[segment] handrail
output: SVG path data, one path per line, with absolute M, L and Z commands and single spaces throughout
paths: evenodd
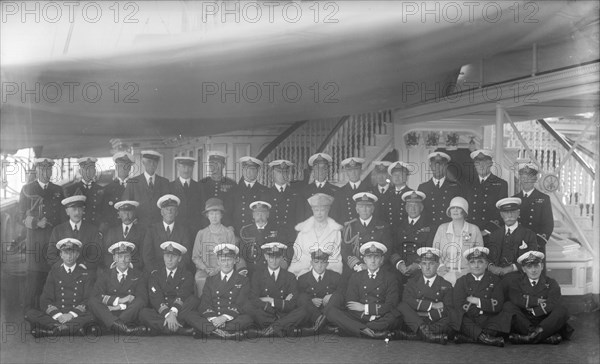
M 308 120 L 299 121 L 294 123 L 287 129 L 276 138 L 259 153 L 256 158 L 260 160 L 264 160 L 278 145 L 299 128 L 308 122 Z
M 329 133 L 319 147 L 317 148 L 316 153 L 322 153 L 330 142 L 333 137 L 344 124 L 348 121 L 350 117 L 351 116 L 347 115 L 341 118 L 334 127 Z
M 580 150 L 581 152 L 589 157 L 594 159 L 597 157 L 595 153 L 586 147 L 580 144 L 578 145 L 577 145 L 576 149 Z M 566 141 L 571 145 L 571 146 L 575 144 L 575 141 L 567 136 L 564 136 Z

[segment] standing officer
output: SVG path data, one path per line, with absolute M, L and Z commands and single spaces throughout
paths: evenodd
M 111 227 L 119 225 L 120 221 L 117 213 L 115 212 L 114 205 L 120 201 L 128 181 L 131 168 L 134 163 L 134 157 L 130 153 L 124 152 L 116 152 L 112 158 L 115 163 L 115 171 L 116 175 L 114 179 L 107 185 L 104 188 L 102 207 L 102 214 L 101 223 L 99 227 L 101 232 L 105 234 Z
M 503 310 L 513 316 L 512 325 L 512 333 L 508 339 L 515 344 L 530 344 L 543 343 L 557 345 L 564 339 L 569 339 L 573 330 L 567 323 L 569 316 L 566 308 L 561 301 L 561 289 L 557 282 L 543 273 L 543 265 L 544 254 L 538 251 L 529 251 L 520 256 L 517 261 L 522 267 L 524 274 L 516 275 L 502 282 L 507 286 L 508 291 L 507 300 Z
M 364 336 L 372 338 L 385 338 L 388 334 L 388 330 L 396 326 L 398 318 L 393 309 L 397 306 L 400 294 L 397 281 L 392 273 L 381 268 L 384 262 L 384 255 L 387 250 L 385 245 L 375 241 L 370 241 L 361 246 L 360 253 L 364 258 L 366 269 L 350 277 L 345 296 L 346 310 L 336 307 L 331 307 L 326 313 L 328 320 L 339 327 L 342 332 L 355 336 Z
M 200 184 L 196 181 L 192 179 L 192 174 L 194 169 L 195 159 L 190 157 L 175 157 L 177 172 L 178 177 L 174 181 L 170 182 L 170 193 L 176 196 L 180 199 L 180 203 L 178 207 L 178 221 L 185 225 L 190 234 L 195 234 L 202 226 L 202 221 L 204 217 L 201 210 L 198 206 L 204 206 L 205 200 L 202 195 L 202 190 Z
M 406 215 L 405 202 L 402 197 L 404 193 L 413 190 L 406 185 L 406 183 L 409 173 L 409 165 L 401 161 L 398 161 L 391 164 L 388 168 L 388 172 L 391 178 L 392 185 L 391 207 L 390 213 L 387 217 L 387 221 L 392 227 L 400 222 L 405 220 Z
M 83 266 L 76 264 L 82 245 L 80 241 L 76 239 L 65 238 L 57 242 L 56 247 L 60 252 L 62 264 L 52 266 L 40 298 L 40 309 L 31 309 L 26 313 L 25 318 L 32 326 L 31 334 L 36 338 L 46 336 L 71 335 L 86 335 L 86 326 L 92 322 L 94 318 L 87 310 L 87 301 L 91 293 L 92 283 L 87 271 Z
M 365 161 L 363 158 L 350 157 L 341 161 L 341 168 L 345 171 L 348 181 L 345 185 L 338 189 L 334 195 L 334 202 L 331 209 L 331 217 L 337 222 L 342 224 L 354 218 L 356 212 L 355 203 L 353 199 L 354 195 L 360 192 L 368 192 L 372 189 L 368 184 L 361 181 L 362 165 Z
M 234 233 L 239 234 L 242 227 L 253 222 L 253 212 L 249 205 L 253 202 L 259 200 L 264 194 L 267 188 L 257 181 L 259 170 L 262 165 L 262 161 L 250 156 L 244 156 L 239 159 L 241 166 L 243 176 L 231 193 L 230 199 L 231 203 L 230 210 L 232 209 Z M 226 206 L 226 211 L 229 209 Z
M 96 174 L 97 173 L 96 166 L 97 158 L 93 157 L 84 157 L 77 160 L 80 168 L 80 173 L 82 177 L 81 181 L 75 183 L 65 189 L 65 196 L 68 197 L 75 195 L 82 195 L 86 196 L 85 205 L 85 213 L 83 219 L 83 221 L 99 227 L 101 222 L 101 212 L 104 192 L 102 187 L 95 182 Z
M 346 265 L 343 271 L 344 277 L 346 281 L 353 271 L 359 272 L 366 269 L 366 265 L 361 259 L 360 249 L 363 244 L 370 241 L 376 241 L 386 246 L 383 264 L 384 269 L 390 269 L 389 258 L 390 251 L 387 246 L 391 246 L 391 230 L 390 226 L 374 218 L 375 204 L 378 198 L 370 192 L 362 192 L 354 194 L 353 198 L 355 202 L 355 210 L 359 217 L 345 223 L 342 235 L 342 242 L 341 251 L 343 260 Z
M 205 201 L 211 198 L 217 198 L 221 200 L 226 208 L 226 214 L 223 220 L 223 224 L 231 227 L 232 223 L 231 207 L 230 192 L 236 186 L 236 182 L 231 178 L 224 176 L 223 171 L 226 166 L 227 154 L 217 151 L 212 151 L 208 153 L 208 177 L 203 178 L 200 182 Z M 209 223 L 207 217 L 204 220 L 203 226 L 208 226 Z
M 424 201 L 425 209 L 425 214 L 426 224 L 431 226 L 434 231 L 437 231 L 437 227 L 444 222 L 449 222 L 450 219 L 445 212 L 452 199 L 457 196 L 461 196 L 461 189 L 459 184 L 453 181 L 448 180 L 446 174 L 448 163 L 452 158 L 447 154 L 442 152 L 434 152 L 428 155 L 430 168 L 433 174 L 432 178 L 428 181 L 420 184 L 418 190 L 424 192 L 428 198 Z
M 418 191 L 409 191 L 402 194 L 402 199 L 405 203 L 405 207 L 407 215 L 400 223 L 395 232 L 391 250 L 392 252 L 390 259 L 393 266 L 405 277 L 404 282 L 408 278 L 413 277 L 420 269 L 419 262 L 419 258 L 417 254 L 419 248 L 432 246 L 434 234 L 430 227 L 425 225 L 424 220 L 420 217 L 423 210 L 423 201 L 426 197 L 425 193 Z
M 135 222 L 136 220 L 136 209 L 139 204 L 137 201 L 120 201 L 114 204 L 114 208 L 117 212 L 122 224 L 111 227 L 103 237 L 103 246 L 101 250 L 104 256 L 102 265 L 105 270 L 111 268 L 113 263 L 113 258 L 112 254 L 108 253 L 108 248 L 119 241 L 127 241 L 133 243 L 136 248 L 132 253 L 131 262 L 134 268 L 141 271 L 143 267 L 142 257 L 140 253 L 144 240 L 146 229 Z
M 388 173 L 388 168 L 392 163 L 385 161 L 374 161 L 374 168 L 371 174 L 373 187 L 371 189 L 372 193 L 378 198 L 375 211 L 375 216 L 378 220 L 382 220 L 389 224 L 392 223 L 391 219 L 393 204 L 393 194 L 392 187 L 390 183 L 390 177 Z
M 137 335 L 146 334 L 148 330 L 143 326 L 137 324 L 138 313 L 147 305 L 147 292 L 146 282 L 143 273 L 132 268 L 130 264 L 131 254 L 135 247 L 133 243 L 122 241 L 114 244 L 108 249 L 113 256 L 115 266 L 109 270 L 100 273 L 92 291 L 92 295 L 89 300 L 89 307 L 92 313 L 106 328 L 110 328 L 116 333 L 131 335 Z
M 157 200 L 162 196 L 168 193 L 169 189 L 169 182 L 166 178 L 156 174 L 159 161 L 162 156 L 157 151 L 141 151 L 142 161 L 144 168 L 144 173 L 129 179 L 121 200 L 134 200 L 140 203 L 137 211 L 138 219 L 140 224 L 146 227 L 161 220 L 159 210 L 155 208 Z
M 184 326 L 187 322 L 190 312 L 196 308 L 198 301 L 194 293 L 194 277 L 190 271 L 179 267 L 183 257 L 187 253 L 187 249 L 182 245 L 172 241 L 167 241 L 159 245 L 163 252 L 164 267 L 151 272 L 148 282 L 148 296 L 151 307 L 142 308 L 139 315 L 141 322 L 156 333 L 169 334 L 192 335 L 194 329 Z
M 65 238 L 70 238 L 79 240 L 83 244 L 81 250 L 77 263 L 82 265 L 88 270 L 92 283 L 95 279 L 97 269 L 102 259 L 101 245 L 102 247 L 102 238 L 96 226 L 83 221 L 86 197 L 82 195 L 75 195 L 61 200 L 66 212 L 70 220 L 54 227 L 50 236 L 47 256 L 48 262 L 51 266 L 60 261 L 60 254 L 55 243 Z
M 488 150 L 482 149 L 471 152 L 470 157 L 473 159 L 477 175 L 471 183 L 471 187 L 467 193 L 467 200 L 471 209 L 469 216 L 471 222 L 479 227 L 483 237 L 487 242 L 490 234 L 501 226 L 502 222 L 498 209 L 495 208 L 495 203 L 504 198 L 508 197 L 508 185 L 506 181 L 490 172 L 493 165 L 492 152 Z
M 312 215 L 312 209 L 310 205 L 307 201 L 310 197 L 317 193 L 324 193 L 333 197 L 338 189 L 337 187 L 331 184 L 328 180 L 330 166 L 332 162 L 332 158 L 329 154 L 323 153 L 316 153 L 309 158 L 308 163 L 312 170 L 312 175 L 314 181 L 304 186 L 303 190 L 305 205 L 304 220 Z
M 405 324 L 413 334 L 417 334 L 423 341 L 446 345 L 450 322 L 448 316 L 452 306 L 452 285 L 442 277 L 437 275 L 437 270 L 441 253 L 438 249 L 428 247 L 417 250 L 420 259 L 420 265 L 422 274 L 408 281 L 404 290 L 403 300 L 398 306 L 398 310 L 402 316 Z M 392 334 L 392 338 L 412 339 L 411 334 L 400 330 Z
M 299 188 L 290 184 L 291 178 L 291 167 L 295 164 L 286 160 L 276 160 L 269 163 L 273 173 L 273 186 L 266 191 L 267 200 L 272 205 L 270 214 L 275 225 L 287 229 L 293 230 L 296 224 L 302 221 L 304 214 L 305 203 L 302 192 Z M 283 243 L 290 243 L 281 241 Z
M 29 308 L 39 308 L 39 299 L 50 267 L 46 261 L 48 243 L 53 227 L 58 225 L 67 218 L 62 212 L 61 202 L 64 198 L 62 188 L 51 182 L 52 172 L 54 161 L 48 158 L 35 158 L 34 162 L 37 179 L 25 185 L 20 192 L 19 205 L 20 218 L 27 230 L 26 245 L 27 273 L 25 288 L 25 298 L 24 307 L 26 312 Z
M 550 197 L 546 194 L 538 190 L 534 186 L 538 178 L 538 167 L 533 163 L 519 164 L 519 180 L 522 190 L 513 197 L 521 198 L 521 214 L 519 218 L 519 222 L 537 234 L 542 235 L 547 241 L 550 237 L 554 228 L 554 221 L 552 207 Z M 542 253 L 545 253 L 545 246 L 538 247 Z
M 496 204 L 504 223 L 504 228 L 498 229 L 492 233 L 486 246 L 490 252 L 489 259 L 490 263 L 488 269 L 494 274 L 502 276 L 514 272 L 518 271 L 517 261 L 518 257 L 530 250 L 537 250 L 537 239 L 535 233 L 522 225 L 518 223 L 521 200 L 518 198 L 512 197 L 500 200 Z
M 166 194 L 158 199 L 156 205 L 160 210 L 162 221 L 151 225 L 146 232 L 142 249 L 142 255 L 144 270 L 147 274 L 164 266 L 163 251 L 160 247 L 162 243 L 169 241 L 173 241 L 184 246 L 189 250 L 191 246 L 191 240 L 187 228 L 176 218 L 178 214 L 178 208 L 180 201 L 177 196 L 170 194 Z M 192 270 L 191 258 L 185 256 L 183 268 Z

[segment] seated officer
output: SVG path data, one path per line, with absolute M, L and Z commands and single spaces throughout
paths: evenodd
M 504 222 L 504 227 L 496 230 L 490 235 L 489 240 L 485 246 L 489 249 L 489 265 L 488 269 L 491 273 L 502 276 L 520 270 L 516 263 L 518 257 L 530 250 L 536 250 L 537 244 L 537 238 L 535 233 L 522 225 L 518 221 L 521 199 L 512 197 L 499 200 L 496 205 Z
M 499 277 L 487 271 L 489 249 L 480 247 L 473 247 L 465 251 L 463 255 L 468 261 L 470 273 L 459 278 L 456 283 L 453 290 L 454 311 L 451 317 L 453 328 L 460 332 L 455 338 L 455 343 L 470 342 L 477 342 L 489 345 L 504 347 L 504 341 L 503 337 L 495 337 L 498 331 L 506 334 L 510 333 L 510 318 L 503 314 L 498 314 L 501 312 L 504 299 Z
M 86 308 L 88 298 L 91 292 L 91 280 L 86 268 L 80 264 L 76 264 L 83 243 L 76 239 L 66 238 L 61 240 L 56 244 L 63 264 L 53 266 L 49 273 L 40 298 L 40 310 L 30 309 L 25 316 L 25 320 L 31 323 L 31 334 L 35 337 L 66 335 L 86 335 L 86 326 L 93 322 L 93 317 Z
M 262 247 L 267 263 L 267 267 L 262 267 L 254 273 L 251 282 L 251 289 L 248 301 L 245 310 L 252 318 L 254 322 L 263 330 L 260 334 L 263 336 L 271 336 L 276 333 L 279 336 L 284 336 L 290 327 L 284 327 L 279 324 L 279 320 L 283 318 L 291 312 L 297 307 L 298 292 L 297 283 L 295 275 L 281 268 L 281 264 L 287 246 L 279 242 L 264 243 Z
M 148 327 L 155 333 L 189 335 L 193 334 L 193 329 L 184 327 L 190 312 L 197 307 L 198 301 L 194 293 L 194 277 L 190 271 L 179 267 L 182 260 L 182 256 L 187 253 L 187 249 L 182 245 L 172 241 L 166 241 L 159 246 L 163 251 L 165 267 L 151 272 L 148 282 L 148 296 L 151 307 L 142 308 L 139 315 L 140 321 Z
M 429 226 L 425 225 L 425 221 L 421 214 L 424 208 L 423 201 L 426 197 L 425 193 L 418 191 L 409 191 L 402 194 L 402 199 L 405 203 L 406 214 L 396 230 L 390 260 L 392 264 L 404 277 L 404 281 L 418 273 L 420 267 L 418 261 L 417 250 L 422 247 L 432 246 L 434 234 Z
M 366 269 L 352 275 L 349 280 L 345 296 L 346 310 L 336 307 L 329 308 L 326 313 L 328 320 L 339 327 L 342 333 L 357 336 L 364 336 L 372 338 L 385 338 L 388 334 L 388 330 L 395 326 L 398 320 L 397 315 L 393 313 L 393 309 L 399 302 L 399 290 L 398 283 L 393 273 L 381 269 L 387 249 L 385 245 L 375 241 L 371 241 L 361 245 L 360 252 L 366 265 Z
M 139 253 L 144 240 L 145 232 L 145 228 L 136 223 L 136 210 L 139 204 L 137 201 L 129 200 L 124 201 L 115 202 L 114 207 L 118 212 L 119 219 L 121 220 L 121 224 L 111 226 L 104 236 L 104 240 L 102 250 L 104 256 L 102 265 L 104 269 L 109 269 L 113 262 L 113 256 L 108 253 L 108 248 L 117 242 L 124 240 L 131 242 L 136 246 L 132 254 L 131 263 L 136 270 L 141 270 L 143 265 L 141 256 Z
M 239 250 L 234 244 L 218 244 L 214 248 L 220 273 L 207 278 L 202 292 L 200 306 L 190 314 L 188 321 L 197 331 L 196 339 L 206 335 L 211 335 L 225 339 L 239 337 L 240 333 L 253 323 L 252 318 L 241 310 L 247 301 L 250 288 L 250 284 L 247 278 L 234 270 L 235 265 L 239 259 L 238 255 Z
M 296 331 L 301 335 L 313 335 L 319 332 L 327 322 L 325 312 L 336 303 L 333 301 L 339 301 L 343 296 L 341 289 L 341 275 L 334 271 L 327 269 L 329 257 L 332 255 L 331 247 L 323 247 L 316 245 L 310 247 L 311 261 L 312 270 L 301 275 L 298 279 L 298 284 L 299 294 L 298 301 L 299 307 L 279 321 L 283 327 L 290 326 L 301 328 Z M 307 328 L 302 327 L 309 325 Z
M 573 330 L 567 323 L 569 317 L 566 307 L 561 304 L 561 289 L 557 282 L 543 274 L 543 265 L 544 254 L 538 251 L 529 251 L 520 256 L 517 261 L 522 267 L 524 274 L 515 275 L 503 281 L 503 285 L 506 285 L 508 290 L 507 301 L 504 305 L 504 311 L 513 315 L 511 329 L 514 334 L 509 335 L 509 340 L 515 344 L 534 344 L 539 343 L 558 344 L 564 339 L 569 339 Z
M 438 249 L 428 247 L 418 249 L 417 253 L 420 258 L 420 264 L 422 275 L 409 280 L 405 286 L 403 300 L 398 307 L 405 324 L 413 334 L 415 333 L 424 341 L 435 343 L 446 344 L 449 327 L 449 312 L 452 306 L 452 285 L 442 277 L 437 275 L 438 266 L 441 253 Z M 392 337 L 411 339 L 414 337 L 399 330 L 393 333 Z
M 147 305 L 146 281 L 142 273 L 132 268 L 131 261 L 131 256 L 135 247 L 133 243 L 123 241 L 113 244 L 108 251 L 113 254 L 114 264 L 110 269 L 99 274 L 89 301 L 89 306 L 92 313 L 106 328 L 110 328 L 116 333 L 131 335 L 145 334 L 148 330 L 143 326 L 138 326 L 136 322 L 140 311 Z

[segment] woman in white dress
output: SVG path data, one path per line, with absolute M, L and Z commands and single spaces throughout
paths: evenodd
M 452 199 L 446 212 L 448 216 L 452 218 L 451 222 L 441 224 L 438 228 L 434 240 L 433 247 L 441 251 L 440 265 L 438 269 L 438 274 L 454 285 L 457 279 L 469 272 L 469 268 L 468 263 L 461 253 L 476 246 L 483 246 L 483 240 L 482 235 L 479 229 L 476 225 L 466 222 L 465 219 L 468 214 L 468 202 L 463 198 L 458 196 Z
M 303 222 L 299 223 L 295 228 L 298 234 L 294 244 L 294 255 L 288 271 L 294 274 L 298 277 L 303 274 L 311 270 L 311 257 L 310 250 L 311 246 L 318 246 L 323 247 L 331 252 L 327 269 L 337 272 L 341 274 L 343 266 L 340 250 L 341 246 L 341 234 L 342 226 L 328 216 L 331 205 L 333 201 L 333 197 L 322 193 L 318 193 L 307 199 L 312 209 L 313 215 Z

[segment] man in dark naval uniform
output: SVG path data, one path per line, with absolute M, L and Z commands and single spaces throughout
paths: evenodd
M 307 199 L 317 193 L 324 193 L 333 197 L 338 188 L 330 183 L 328 180 L 330 166 L 332 162 L 332 158 L 329 154 L 323 153 L 317 153 L 309 157 L 308 164 L 312 169 L 312 176 L 314 181 L 304 186 L 303 192 L 305 203 L 305 210 L 303 218 L 305 219 L 312 216 L 312 209 Z
M 390 177 L 388 174 L 388 168 L 391 164 L 391 162 L 385 161 L 373 161 L 374 167 L 371 173 L 371 180 L 372 184 L 371 191 L 378 199 L 377 204 L 376 202 L 375 217 L 379 220 L 384 221 L 389 224 L 391 223 L 391 215 L 393 204 L 392 198 L 393 196 L 392 187 L 390 181 Z
M 413 189 L 405 185 L 408 178 L 410 165 L 402 161 L 398 161 L 391 164 L 388 168 L 388 172 L 390 176 L 392 184 L 391 209 L 387 217 L 387 221 L 391 226 L 395 226 L 406 218 L 405 202 L 402 198 L 403 194 Z
M 183 245 L 168 240 L 159 246 L 163 251 L 164 267 L 151 272 L 148 281 L 148 295 L 150 306 L 142 309 L 139 315 L 139 320 L 153 332 L 159 334 L 170 334 L 193 335 L 193 328 L 184 326 L 188 321 L 189 313 L 196 308 L 199 302 L 194 293 L 194 278 L 192 273 L 188 270 L 180 268 L 180 263 L 187 250 Z
M 529 251 L 520 256 L 517 261 L 522 266 L 523 274 L 516 275 L 502 282 L 508 289 L 507 301 L 504 306 L 504 311 L 512 315 L 512 333 L 508 339 L 515 344 L 532 344 L 543 343 L 557 345 L 564 339 L 569 339 L 572 334 L 573 330 L 567 322 L 569 316 L 566 308 L 561 301 L 561 290 L 559 284 L 553 279 L 546 276 L 543 272 L 543 265 L 544 254 L 538 251 Z
M 428 155 L 429 165 L 433 175 L 431 179 L 419 185 L 418 190 L 424 192 L 428 198 L 424 201 L 425 209 L 425 214 L 426 224 L 431 226 L 434 231 L 437 231 L 437 227 L 443 223 L 451 220 L 445 212 L 453 198 L 457 196 L 461 196 L 461 187 L 457 182 L 451 181 L 446 177 L 447 166 L 451 158 L 448 154 L 441 152 L 434 152 Z
M 478 226 L 486 242 L 491 233 L 502 225 L 502 221 L 499 211 L 495 206 L 496 202 L 504 198 L 508 197 L 508 183 L 504 180 L 490 172 L 493 167 L 492 152 L 485 149 L 473 151 L 470 155 L 473 160 L 477 174 L 471 182 L 470 187 L 466 193 L 466 197 L 471 211 L 469 215 L 470 222 Z
M 518 271 L 517 258 L 527 251 L 533 250 L 537 250 L 537 239 L 535 233 L 522 225 L 518 223 L 519 211 L 521 200 L 518 198 L 513 197 L 500 200 L 496 204 L 504 223 L 504 228 L 498 229 L 491 234 L 489 240 L 486 245 L 490 252 L 489 257 L 490 264 L 488 268 L 491 273 L 501 276 Z
M 404 283 L 409 278 L 417 274 L 420 268 L 417 252 L 419 248 L 432 246 L 433 240 L 435 233 L 430 227 L 425 225 L 421 215 L 424 207 L 423 202 L 426 198 L 425 193 L 418 191 L 409 191 L 402 194 L 402 199 L 405 203 L 405 207 L 407 215 L 400 223 L 393 235 L 392 251 L 390 259 L 391 263 L 400 273 L 403 277 Z
M 234 180 L 224 175 L 222 171 L 226 168 L 227 154 L 219 151 L 212 151 L 208 153 L 208 160 L 207 171 L 208 177 L 203 178 L 200 183 L 205 201 L 211 198 L 217 198 L 224 202 L 226 214 L 223 218 L 223 224 L 226 226 L 232 226 L 232 212 L 230 195 L 236 184 Z M 208 218 L 204 217 L 202 227 L 205 227 L 209 225 Z
M 155 151 L 142 151 L 141 154 L 145 172 L 128 180 L 125 190 L 122 196 L 122 200 L 134 200 L 140 203 L 137 210 L 138 222 L 145 227 L 161 221 L 160 211 L 156 207 L 156 203 L 159 198 L 169 192 L 169 182 L 165 177 L 159 176 L 156 172 L 161 154 Z
M 393 273 L 382 269 L 385 254 L 387 250 L 386 246 L 376 241 L 371 241 L 361 245 L 360 252 L 366 265 L 366 269 L 352 275 L 348 283 L 345 296 L 345 309 L 333 307 L 327 310 L 326 315 L 328 320 L 339 327 L 342 333 L 354 336 L 363 336 L 376 339 L 388 337 L 388 331 L 397 325 L 399 318 L 393 309 L 398 305 L 400 293 L 397 281 Z
M 103 235 L 112 227 L 119 225 L 121 222 L 114 208 L 114 205 L 121 200 L 124 191 L 128 180 L 132 165 L 134 164 L 134 157 L 130 153 L 124 152 L 118 152 L 114 154 L 112 158 L 115 163 L 115 171 L 116 175 L 113 181 L 104 187 L 102 206 L 102 216 L 99 228 Z
M 19 205 L 20 218 L 27 230 L 26 245 L 27 274 L 25 288 L 25 299 L 24 306 L 25 310 L 39 307 L 39 299 L 50 267 L 46 261 L 48 243 L 53 227 L 58 225 L 66 219 L 61 202 L 64 198 L 63 189 L 50 181 L 54 161 L 48 158 L 35 158 L 34 162 L 36 170 L 36 180 L 25 185 L 20 192 Z
M 534 186 L 538 178 L 539 167 L 532 163 L 519 164 L 519 181 L 523 190 L 514 196 L 521 199 L 521 213 L 519 219 L 520 223 L 531 230 L 535 233 L 543 236 L 545 240 L 549 240 L 554 228 L 554 221 L 551 201 L 549 196 L 535 188 Z M 545 246 L 540 246 L 539 249 L 542 253 L 545 253 Z
M 305 203 L 301 189 L 295 184 L 290 184 L 291 176 L 291 167 L 295 164 L 286 160 L 276 160 L 269 163 L 269 167 L 272 167 L 273 179 L 273 186 L 269 188 L 265 194 L 265 200 L 272 205 L 270 213 L 271 219 L 274 224 L 285 229 L 293 230 L 296 224 L 303 220 Z
M 170 193 L 176 196 L 180 199 L 180 203 L 178 207 L 178 221 L 185 225 L 190 234 L 195 235 L 202 226 L 202 221 L 204 217 L 202 211 L 199 207 L 205 205 L 205 199 L 203 198 L 201 185 L 192 178 L 194 167 L 195 159 L 191 157 L 175 157 L 178 178 L 170 182 Z
M 453 310 L 451 314 L 451 324 L 454 330 L 460 333 L 455 336 L 455 343 L 476 342 L 488 345 L 504 347 L 504 338 L 497 337 L 497 333 L 509 334 L 511 317 L 502 312 L 504 297 L 499 277 L 487 271 L 489 250 L 484 247 L 474 247 L 464 251 L 463 255 L 469 263 L 470 273 L 459 278 L 456 283 L 453 290 Z
M 121 220 L 121 224 L 116 226 L 111 227 L 103 237 L 103 246 L 101 250 L 104 256 L 102 265 L 105 270 L 111 268 L 114 262 L 112 254 L 108 253 L 108 248 L 119 241 L 127 241 L 133 243 L 136 248 L 132 253 L 131 262 L 134 268 L 141 271 L 143 268 L 143 261 L 140 253 L 144 240 L 146 229 L 135 222 L 136 218 L 136 209 L 139 204 L 137 201 L 120 201 L 114 204 L 114 209 L 118 211 L 118 214 Z
M 356 213 L 356 206 L 353 197 L 356 193 L 363 192 L 368 192 L 371 190 L 371 186 L 367 183 L 361 181 L 362 165 L 365 161 L 363 158 L 350 157 L 341 161 L 341 167 L 347 176 L 348 182 L 336 191 L 333 204 L 331 208 L 331 217 L 340 224 L 342 224 L 353 219 Z
M 363 244 L 369 241 L 376 241 L 386 246 L 384 254 L 383 269 L 391 270 L 389 259 L 391 240 L 392 235 L 390 226 L 374 217 L 375 204 L 377 201 L 377 197 L 369 192 L 362 192 L 354 195 L 353 198 L 355 202 L 355 210 L 359 217 L 346 222 L 342 234 L 342 241 L 341 252 L 344 265 L 343 275 L 346 281 L 353 272 L 359 272 L 366 269 L 366 264 L 361 260 L 360 248 Z
M 231 192 L 230 200 L 233 219 L 233 225 L 236 235 L 240 233 L 240 228 L 253 222 L 253 212 L 249 205 L 253 202 L 261 199 L 268 188 L 261 184 L 257 180 L 259 170 L 263 164 L 262 161 L 250 156 L 244 156 L 239 159 L 242 170 L 242 177 L 237 185 Z
M 97 158 L 93 157 L 84 157 L 77 160 L 82 178 L 82 180 L 73 184 L 65 189 L 65 196 L 68 197 L 75 195 L 82 195 L 86 196 L 85 207 L 85 213 L 83 217 L 83 221 L 99 227 L 101 222 L 101 214 L 104 189 L 95 182 L 96 174 L 96 166 Z
M 39 309 L 31 309 L 25 315 L 25 320 L 30 322 L 32 328 L 31 333 L 34 337 L 69 335 L 79 335 L 83 336 L 89 333 L 94 329 L 90 326 L 90 332 L 85 331 L 94 319 L 87 309 L 87 302 L 91 293 L 92 283 L 86 268 L 76 263 L 82 246 L 81 242 L 76 239 L 65 238 L 56 243 L 57 248 L 60 252 L 62 264 L 53 265 L 47 279 L 41 296 Z

